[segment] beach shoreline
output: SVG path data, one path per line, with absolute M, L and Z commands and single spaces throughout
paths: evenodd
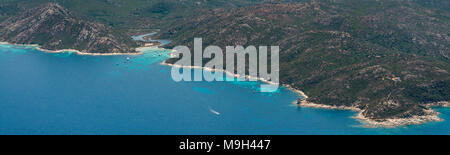
M 428 115 L 420 116 L 414 116 L 410 118 L 393 118 L 380 120 L 368 118 L 363 115 L 363 110 L 359 108 L 355 107 L 341 106 L 335 106 L 319 104 L 314 103 L 306 101 L 303 101 L 302 104 L 298 105 L 296 100 L 292 103 L 300 107 L 305 107 L 322 109 L 339 110 L 348 110 L 358 112 L 357 116 L 352 116 L 351 118 L 355 119 L 362 123 L 363 127 L 370 128 L 392 128 L 409 125 L 417 125 L 424 124 L 430 122 L 435 122 L 444 121 L 439 117 L 439 113 L 431 109 L 425 111 Z M 243 78 L 257 80 L 270 84 L 274 84 L 279 85 L 278 83 L 274 83 L 261 78 L 252 77 L 247 75 L 242 77 L 241 75 L 232 73 L 223 69 L 214 69 L 206 67 L 196 66 L 184 66 L 166 63 L 164 60 L 160 65 L 163 65 L 180 68 L 195 69 L 201 69 L 206 71 L 217 72 L 222 72 L 232 77 L 239 78 Z M 309 97 L 302 91 L 292 87 L 291 85 L 284 84 L 280 85 L 299 95 L 306 99 Z M 450 107 L 450 102 L 438 102 L 430 105 L 430 107 Z
M 427 104 L 428 109 L 429 108 L 438 107 L 450 107 L 450 102 L 448 101 L 442 101 L 440 102 L 431 103 Z
M 47 53 L 59 53 L 70 52 L 75 53 L 79 55 L 99 56 L 108 56 L 127 55 L 140 55 L 143 53 L 142 49 L 147 47 L 139 47 L 134 50 L 138 51 L 134 53 L 129 52 L 125 53 L 94 53 L 82 52 L 78 50 L 74 49 L 68 49 L 52 50 L 41 48 L 41 46 L 37 44 L 18 44 L 6 42 L 0 42 L 0 44 L 4 44 L 11 45 L 20 46 L 35 47 L 36 50 Z
M 428 114 L 421 116 L 413 116 L 409 118 L 391 118 L 387 119 L 379 120 L 368 118 L 364 116 L 362 111 L 352 118 L 356 119 L 364 124 L 363 126 L 367 128 L 380 128 L 378 127 L 387 128 L 393 128 L 410 125 L 419 125 L 431 122 L 439 122 L 444 121 L 443 119 L 439 117 L 440 113 L 435 111 L 431 109 L 429 109 L 424 111 Z
M 339 110 L 348 110 L 358 112 L 354 117 L 350 117 L 357 120 L 363 124 L 363 127 L 370 128 L 392 128 L 410 125 L 419 125 L 424 124 L 430 122 L 436 122 L 445 121 L 439 117 L 440 113 L 435 111 L 432 109 L 425 110 L 426 115 L 420 116 L 413 116 L 409 118 L 397 118 L 379 119 L 375 119 L 369 118 L 363 115 L 363 110 L 359 108 L 355 107 L 343 106 L 335 106 L 319 104 L 303 101 L 302 104 L 298 105 L 300 107 L 306 107 L 322 109 Z M 439 105 L 431 106 L 429 107 L 450 107 L 450 106 L 443 106 L 440 104 L 445 104 L 450 105 L 450 102 L 439 102 L 438 101 Z
M 237 74 L 232 73 L 223 69 L 215 69 L 206 67 L 196 66 L 186 66 L 171 64 L 167 63 L 164 61 L 161 63 L 160 64 L 162 65 L 174 67 L 178 68 L 195 69 L 201 69 L 206 71 L 215 72 L 222 72 L 229 76 L 236 78 L 240 78 L 249 79 L 253 81 L 261 81 L 268 84 L 275 85 L 279 85 L 279 83 L 274 83 L 276 82 L 269 81 L 263 78 L 254 77 L 247 75 L 244 76 Z

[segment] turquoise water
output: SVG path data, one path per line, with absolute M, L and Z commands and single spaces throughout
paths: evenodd
M 147 39 L 143 39 L 148 36 L 152 36 L 157 34 L 158 32 L 159 31 L 155 32 L 154 32 L 141 35 L 135 36 L 132 37 L 133 40 L 147 42 L 159 42 L 161 47 L 162 46 L 163 46 L 171 43 L 172 41 L 171 40 L 163 39 L 158 39 L 160 40 L 156 39 L 149 38 L 146 40 Z
M 260 82 L 174 82 L 170 75 L 170 67 L 158 64 L 168 57 L 168 51 L 149 47 L 144 55 L 136 56 L 82 56 L 70 53 L 53 54 L 40 52 L 31 47 L 0 45 L 0 134 L 334 134 L 450 134 L 449 121 L 427 123 L 423 125 L 402 127 L 391 129 L 383 129 L 363 128 L 359 122 L 351 118 L 356 112 L 307 108 L 299 108 L 292 104 L 298 97 L 295 93 L 283 88 L 274 93 L 262 93 L 258 91 Z M 450 112 L 448 108 L 439 108 L 442 118 L 450 120 Z M 127 57 L 131 58 L 128 62 Z

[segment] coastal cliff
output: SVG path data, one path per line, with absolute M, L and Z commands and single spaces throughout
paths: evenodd
M 83 20 L 76 17 L 70 12 L 58 4 L 54 3 L 48 3 L 29 10 L 21 14 L 21 15 L 9 18 L 0 23 L 0 41 L 17 44 L 39 44 L 41 48 L 50 50 L 69 49 L 74 49 L 84 53 L 136 53 L 134 48 L 138 45 L 130 39 L 131 38 L 119 32 L 115 31 L 111 28 L 100 23 L 87 20 Z

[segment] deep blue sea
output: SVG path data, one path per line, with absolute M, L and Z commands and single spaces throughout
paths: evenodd
M 145 54 L 137 56 L 82 56 L 70 53 L 63 53 L 55 54 L 40 52 L 33 47 L 4 45 L 0 47 L 0 134 L 152 134 L 174 135 L 187 134 L 329 134 L 450 134 L 450 125 L 449 121 L 427 123 L 423 125 L 409 126 L 390 129 L 378 128 L 363 128 L 361 123 L 351 117 L 357 113 L 350 111 L 331 110 L 308 108 L 300 108 L 292 104 L 298 97 L 295 93 L 283 88 L 274 93 L 259 93 L 260 82 L 174 82 L 171 78 L 170 67 L 158 64 L 168 57 L 168 51 L 154 48 L 147 49 Z M 450 108 L 439 108 L 442 118 L 450 121 Z

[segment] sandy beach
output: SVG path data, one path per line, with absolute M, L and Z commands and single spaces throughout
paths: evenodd
M 72 49 L 51 50 L 41 48 L 40 45 L 34 44 L 16 44 L 5 42 L 0 42 L 0 44 L 4 44 L 20 46 L 24 46 L 35 47 L 37 50 L 48 53 L 55 53 L 70 52 L 77 53 L 75 54 L 81 55 L 100 56 L 105 56 L 124 55 L 138 55 L 142 54 L 142 48 L 146 48 L 144 47 L 139 47 L 135 50 L 139 52 L 131 53 L 92 53 L 82 52 L 78 50 Z

